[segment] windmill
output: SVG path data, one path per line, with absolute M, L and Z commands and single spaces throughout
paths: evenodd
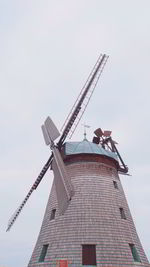
M 24 200 L 12 217 L 9 221 L 7 231 L 11 228 L 31 194 L 38 186 L 47 170 L 50 168 L 54 171 L 54 179 L 40 232 L 33 252 L 28 267 L 39 266 L 52 267 L 56 266 L 61 267 L 97 266 L 123 267 L 132 266 L 141 266 L 150 267 L 147 259 L 137 234 L 123 191 L 118 173 L 124 174 L 128 174 L 128 169 L 120 155 L 116 146 L 117 143 L 111 138 L 111 131 L 102 131 L 100 127 L 94 131 L 95 135 L 92 142 L 87 141 L 86 136 L 82 142 L 65 142 L 66 138 L 72 136 L 87 106 L 96 86 L 108 58 L 105 54 L 101 54 L 80 93 L 63 126 L 61 135 L 49 116 L 41 127 L 46 145 L 50 146 L 52 153 Z M 59 136 L 58 143 L 55 142 Z

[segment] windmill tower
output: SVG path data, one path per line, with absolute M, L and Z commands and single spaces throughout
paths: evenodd
M 83 266 L 114 267 L 141 266 L 150 267 L 147 259 L 137 234 L 133 220 L 127 203 L 118 173 L 127 174 L 128 170 L 121 157 L 116 147 L 116 143 L 112 140 L 110 131 L 102 131 L 99 127 L 94 133 L 95 135 L 92 142 L 88 141 L 85 136 L 84 141 L 78 142 L 64 142 L 67 136 L 72 135 L 77 126 L 92 95 L 96 85 L 108 58 L 106 55 L 101 55 L 93 69 L 88 79 L 64 124 L 61 136 L 52 120 L 48 117 L 42 126 L 43 133 L 46 144 L 50 146 L 52 153 L 26 197 L 9 222 L 7 231 L 9 230 L 15 221 L 31 194 L 37 187 L 48 169 L 51 168 L 54 174 L 54 179 L 46 209 L 40 232 L 31 258 L 28 267 L 52 267 L 56 266 L 61 267 L 76 267 Z M 60 136 L 59 140 L 55 145 L 54 141 Z

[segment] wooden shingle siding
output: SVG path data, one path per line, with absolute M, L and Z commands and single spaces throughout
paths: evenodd
M 28 267 L 56 267 L 58 260 L 66 258 L 69 262 L 69 267 L 82 267 L 83 258 L 82 251 L 82 245 L 94 245 L 96 254 L 96 266 L 101 267 L 128 267 L 137 266 L 150 267 L 147 259 L 137 234 L 133 220 L 127 203 L 119 177 L 113 160 L 103 159 L 101 162 L 101 156 L 88 155 L 88 161 L 86 156 L 80 154 L 80 159 L 80 161 L 78 155 L 71 157 L 65 159 L 65 162 L 69 176 L 73 185 L 75 193 L 67 209 L 63 215 L 59 216 L 58 206 L 55 188 L 55 184 L 53 184 L 38 239 L 29 263 Z M 141 262 L 136 263 L 133 258 L 129 244 L 134 244 L 138 253 Z M 43 264 L 38 262 L 42 248 L 44 244 L 49 244 Z M 126 220 L 121 219 L 119 208 L 123 207 L 126 216 Z M 51 210 L 56 208 L 55 220 L 50 220 Z M 113 181 L 117 181 L 118 191 L 113 185 Z

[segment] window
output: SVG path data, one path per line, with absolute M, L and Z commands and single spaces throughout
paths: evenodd
M 50 219 L 51 220 L 55 219 L 56 209 L 52 209 Z
M 47 244 L 45 245 L 43 245 L 41 253 L 39 260 L 39 262 L 44 262 L 45 256 L 46 258 L 47 250 L 49 245 Z
M 118 189 L 118 185 L 116 181 L 113 181 L 114 187 L 114 188 Z
M 119 208 L 120 210 L 121 217 L 122 219 L 126 219 L 125 213 L 123 208 Z
M 96 267 L 96 246 L 94 245 L 82 245 L 82 265 L 95 265 Z
M 140 259 L 139 255 L 134 244 L 129 244 L 129 246 L 131 250 L 133 258 L 135 262 L 141 262 Z

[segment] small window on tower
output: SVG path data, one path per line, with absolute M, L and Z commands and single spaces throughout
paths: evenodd
M 50 245 L 46 244 L 44 245 L 43 245 L 41 253 L 39 260 L 39 262 L 44 262 L 47 252 L 48 246 Z
M 125 213 L 123 208 L 119 208 L 120 210 L 121 217 L 122 219 L 126 219 Z
M 51 220 L 55 219 L 56 209 L 52 209 L 50 219 Z
M 92 265 L 96 266 L 96 246 L 94 245 L 82 245 L 82 265 Z
M 116 181 L 113 181 L 114 187 L 114 188 L 118 189 L 118 185 Z
M 141 262 L 139 255 L 134 244 L 129 244 L 129 246 L 131 250 L 133 258 L 135 262 Z

